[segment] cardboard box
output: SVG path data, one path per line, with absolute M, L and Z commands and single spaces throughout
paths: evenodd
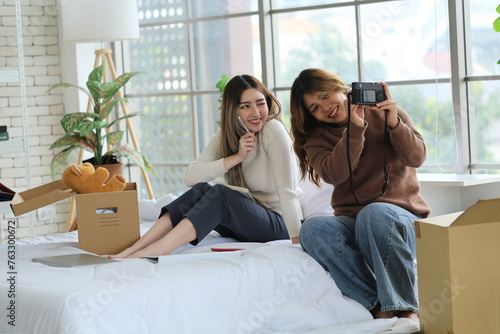
M 426 334 L 439 334 L 448 333 L 459 334 L 482 333 L 500 333 L 500 198 L 479 201 L 464 212 L 429 218 L 416 221 L 417 270 L 418 274 L 420 317 Z
M 135 183 L 127 183 L 125 191 L 84 194 L 77 194 L 65 186 L 61 179 L 60 180 L 16 194 L 11 202 L 12 212 L 17 216 L 70 197 L 76 196 L 76 207 L 78 230 L 79 248 L 89 252 L 101 255 L 108 254 L 115 254 L 132 245 L 140 236 L 137 189 Z

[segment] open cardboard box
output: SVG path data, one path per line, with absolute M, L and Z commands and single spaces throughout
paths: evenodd
M 128 183 L 123 191 L 85 194 L 77 194 L 65 186 L 61 179 L 51 183 L 15 194 L 11 202 L 11 207 L 14 215 L 18 216 L 64 199 L 76 196 L 76 206 L 78 229 L 79 248 L 89 252 L 101 255 L 118 253 L 133 244 L 140 236 L 137 189 L 135 183 Z
M 481 200 L 463 212 L 423 219 L 416 221 L 417 251 L 417 259 L 420 317 L 426 334 L 439 334 L 448 333 L 459 334 L 482 333 L 500 333 L 500 199 Z

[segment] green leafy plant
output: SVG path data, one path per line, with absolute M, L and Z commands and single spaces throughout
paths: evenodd
M 500 17 L 497 17 L 495 21 L 493 23 L 493 28 L 496 32 L 500 32 Z M 496 11 L 499 15 L 500 13 L 500 5 L 498 5 L 496 9 Z M 500 60 L 496 63 L 499 64 L 500 64 Z
M 225 75 L 222 75 L 220 80 L 215 85 L 218 90 L 219 90 L 220 94 L 218 101 L 219 103 L 219 109 L 222 102 L 222 98 L 223 92 L 228 81 L 229 81 L 229 77 Z
M 220 94 L 218 99 L 219 105 L 219 110 L 221 110 L 222 99 L 224 90 L 230 78 L 226 75 L 221 75 L 221 79 L 216 83 L 215 87 L 219 90 Z M 216 123 L 220 125 L 220 121 L 216 121 L 218 122 Z
M 152 165 L 141 152 L 126 145 L 118 146 L 123 137 L 124 131 L 109 131 L 111 127 L 124 119 L 136 116 L 139 113 L 131 113 L 108 122 L 108 117 L 118 102 L 127 103 L 127 98 L 115 98 L 115 94 L 134 76 L 140 72 L 124 73 L 111 82 L 102 82 L 103 72 L 103 65 L 97 67 L 90 73 L 86 84 L 87 89 L 76 85 L 65 83 L 54 85 L 49 88 L 47 93 L 59 87 L 71 87 L 76 88 L 85 93 L 92 100 L 92 112 L 85 113 L 81 112 L 71 113 L 64 115 L 60 122 L 65 132 L 64 136 L 55 141 L 49 149 L 65 148 L 54 156 L 51 163 L 51 175 L 54 180 L 58 169 L 67 159 L 72 151 L 76 149 L 83 149 L 94 154 L 93 165 L 104 165 L 112 163 L 116 163 L 116 159 L 112 159 L 113 156 L 122 156 L 146 170 L 153 171 Z M 108 152 L 103 152 L 108 143 L 114 147 Z

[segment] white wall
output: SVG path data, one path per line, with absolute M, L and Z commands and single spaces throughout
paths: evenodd
M 85 86 L 88 74 L 93 68 L 95 57 L 94 51 L 107 45 L 87 43 L 75 45 L 62 42 L 58 13 L 59 5 L 56 0 L 21 0 L 21 10 L 23 29 L 23 42 L 27 105 L 27 114 L 29 141 L 31 187 L 35 187 L 52 181 L 50 174 L 50 163 L 54 153 L 49 146 L 64 133 L 59 122 L 65 112 L 86 111 L 87 97 L 75 89 L 68 89 L 56 91 L 46 94 L 47 89 L 52 85 L 64 82 Z M 2 70 L 15 69 L 19 68 L 16 27 L 15 4 L 14 0 L 0 0 L 0 28 L 2 32 L 0 39 L 0 66 Z M 20 89 L 18 83 L 0 84 L 0 125 L 7 125 L 10 139 L 23 139 L 23 132 L 21 110 Z M 30 218 L 34 221 L 34 235 L 44 235 L 65 231 L 69 201 L 63 201 L 54 205 L 57 212 L 56 219 L 40 222 L 36 211 L 29 218 L 27 214 L 18 219 L 17 237 L 21 239 L 30 237 Z M 24 153 L 10 153 L 0 155 L 0 178 L 2 183 L 16 191 L 22 191 L 27 189 Z M 0 214 L 1 240 L 5 240 L 5 231 L 8 219 L 13 218 L 13 214 Z M 68 163 L 76 163 L 76 157 L 68 159 Z
M 44 94 L 50 86 L 61 82 L 60 52 L 58 42 L 57 13 L 56 0 L 21 0 L 21 7 L 23 30 L 23 42 L 26 86 L 27 90 L 27 115 L 31 172 L 31 186 L 36 186 L 50 182 L 50 164 L 53 154 L 49 149 L 52 142 L 62 134 L 62 130 L 59 125 L 59 121 L 63 113 L 62 98 L 60 94 Z M 18 69 L 18 62 L 15 5 L 14 0 L 0 0 L 0 68 L 5 69 Z M 0 124 L 7 125 L 10 138 L 22 140 L 23 134 L 21 110 L 20 89 L 18 83 L 0 84 Z M 0 155 L 0 178 L 2 183 L 15 190 L 19 191 L 26 189 L 26 179 L 25 162 L 23 153 L 11 153 Z M 64 229 L 65 215 L 62 208 L 55 222 L 48 221 L 38 222 L 35 214 L 35 233 L 39 235 L 50 234 Z M 20 217 L 16 231 L 17 238 L 25 238 L 30 235 L 29 221 L 27 217 Z M 4 233 L 8 219 L 14 217 L 10 214 L 0 215 L 1 229 Z M 2 241 L 6 235 L 2 233 Z

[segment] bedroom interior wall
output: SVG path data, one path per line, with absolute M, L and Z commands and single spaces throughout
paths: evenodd
M 56 0 L 20 0 L 21 5 L 24 59 L 29 140 L 31 186 L 34 187 L 51 181 L 50 172 L 50 164 L 53 154 L 49 149 L 51 144 L 62 132 L 59 121 L 64 112 L 61 94 L 44 95 L 50 86 L 61 82 L 60 50 L 58 42 L 57 5 Z M 0 0 L 0 59 L 2 69 L 17 69 L 18 65 L 15 0 Z M 22 139 L 23 134 L 19 83 L 1 83 L 0 88 L 0 124 L 7 125 L 10 138 Z M 24 166 L 24 153 L 6 153 L 0 156 L 0 176 L 1 182 L 16 191 L 26 190 L 26 172 Z M 64 231 L 68 203 L 58 203 L 56 207 L 56 217 L 51 220 L 38 220 L 36 212 L 32 215 L 35 235 L 47 235 Z M 16 236 L 20 239 L 30 238 L 30 222 L 27 214 L 17 219 Z M 9 219 L 14 218 L 11 213 L 0 214 L 1 241 L 6 239 L 6 227 Z

